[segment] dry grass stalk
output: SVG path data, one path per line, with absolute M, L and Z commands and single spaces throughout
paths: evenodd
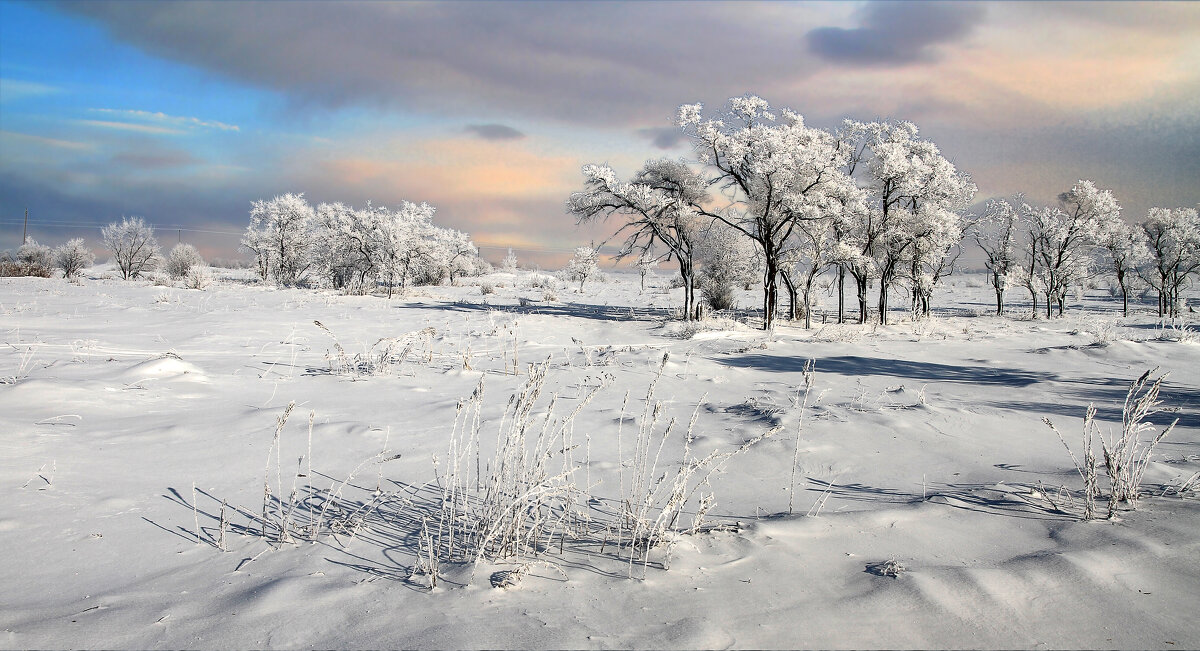
M 1093 451 L 1094 439 L 1099 441 L 1109 482 L 1107 518 L 1114 517 L 1119 504 L 1124 503 L 1134 508 L 1140 498 L 1143 476 L 1155 448 L 1174 428 L 1179 418 L 1147 440 L 1143 440 L 1143 434 L 1154 432 L 1156 428 L 1148 419 L 1161 411 L 1159 395 L 1167 373 L 1152 380 L 1151 376 L 1159 369 L 1155 368 L 1147 371 L 1130 385 L 1122 409 L 1122 425 L 1119 434 L 1111 430 L 1107 437 L 1101 433 L 1095 420 L 1096 408 L 1094 404 L 1088 406 L 1084 422 L 1084 461 L 1080 464 L 1062 435 L 1047 417 L 1042 419 L 1059 437 L 1084 481 L 1084 520 L 1095 518 L 1095 500 L 1100 494 L 1098 483 L 1097 460 Z

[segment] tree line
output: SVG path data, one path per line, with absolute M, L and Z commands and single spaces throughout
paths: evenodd
M 775 112 L 762 97 L 733 97 L 725 107 L 707 117 L 701 104 L 681 105 L 675 122 L 692 144 L 691 160 L 652 159 L 625 182 L 607 164 L 583 166 L 584 187 L 568 198 L 566 208 L 581 223 L 620 215 L 624 240 L 617 258 L 676 262 L 683 285 L 685 318 L 698 318 L 697 289 L 712 303 L 712 278 L 750 260 L 763 288 L 763 328 L 771 328 L 781 304 L 781 287 L 788 297 L 789 317 L 811 327 L 811 298 L 819 277 L 835 273 L 839 322 L 845 321 L 848 283 L 857 303 L 859 323 L 869 319 L 871 288 L 877 286 L 875 308 L 881 323 L 887 323 L 892 290 L 907 290 L 914 314 L 929 314 L 934 289 L 952 272 L 967 234 L 974 232 L 987 257 L 999 313 L 1003 313 L 1005 288 L 1023 286 L 1062 312 L 1067 290 L 1100 269 L 1105 256 L 1127 301 L 1129 280 L 1138 275 L 1160 291 L 1160 314 L 1176 314 L 1180 290 L 1200 266 L 1200 246 L 1195 209 L 1154 210 L 1139 227 L 1126 226 L 1112 193 L 1083 180 L 1059 197 L 1059 207 L 1014 206 L 1006 201 L 991 201 L 984 217 L 966 214 L 978 189 L 969 175 L 957 169 L 910 121 L 844 122 L 834 131 L 807 126 L 802 115 L 787 109 Z M 729 254 L 731 248 L 750 245 L 752 251 Z
M 390 297 L 397 288 L 402 289 L 410 284 L 434 284 L 463 275 L 478 275 L 491 270 L 490 265 L 480 257 L 477 248 L 465 232 L 432 224 L 435 208 L 428 204 L 403 201 L 396 210 L 368 203 L 361 209 L 338 202 L 320 204 L 314 208 L 299 194 L 289 193 L 252 203 L 250 223 L 241 240 L 241 247 L 252 254 L 256 271 L 262 280 L 271 280 L 282 285 L 310 284 L 327 286 L 350 293 L 362 293 L 381 286 Z

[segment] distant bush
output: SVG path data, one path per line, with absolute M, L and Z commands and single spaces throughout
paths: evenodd
M 54 265 L 63 271 L 64 277 L 69 279 L 75 277 L 85 268 L 92 265 L 95 260 L 95 255 L 85 244 L 83 238 L 75 238 L 54 249 Z
M 7 250 L 0 260 L 0 276 L 11 277 L 25 276 L 38 277 L 50 277 L 52 273 L 52 255 L 49 248 L 30 240 L 19 248 L 15 258 Z
M 50 247 L 38 243 L 31 238 L 18 249 L 16 258 L 18 262 L 37 267 L 42 267 L 48 269 L 52 268 L 53 262 L 53 256 Z
M 198 250 L 193 245 L 180 243 L 171 249 L 166 261 L 165 270 L 172 279 L 178 280 L 187 277 L 193 267 L 205 265 L 204 261 Z
M 50 268 L 18 262 L 13 260 L 0 260 L 0 277 L 41 277 L 48 278 L 53 274 Z
M 184 279 L 185 287 L 189 289 L 203 290 L 208 288 L 213 283 L 213 275 L 209 267 L 201 264 L 193 266 L 189 269 Z
M 733 287 L 727 279 L 721 278 L 701 277 L 701 294 L 712 310 L 716 311 L 733 309 L 735 305 L 735 299 Z

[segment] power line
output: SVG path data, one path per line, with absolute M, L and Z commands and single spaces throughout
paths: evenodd
M 164 231 L 175 230 L 179 231 L 199 233 L 231 235 L 242 235 L 244 231 L 225 231 L 189 228 L 173 225 L 162 225 L 150 224 L 152 229 Z M 43 222 L 39 221 L 34 224 L 39 228 L 103 228 L 106 224 L 58 221 L 49 221 Z M 22 224 L 21 220 L 0 219 L 0 224 L 9 225 Z

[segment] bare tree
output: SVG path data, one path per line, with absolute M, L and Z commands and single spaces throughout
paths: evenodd
M 781 270 L 781 261 L 793 232 L 801 221 L 820 219 L 849 201 L 859 190 L 843 171 L 849 153 L 830 132 L 805 126 L 802 116 L 784 108 L 778 118 L 764 99 L 754 96 L 730 98 L 728 107 L 711 119 L 701 119 L 703 106 L 699 104 L 680 106 L 678 122 L 692 140 L 700 161 L 712 173 L 711 184 L 719 189 L 727 203 L 717 209 L 701 211 L 707 216 L 724 222 L 756 242 L 763 254 L 763 328 L 768 329 L 773 325 L 778 303 L 778 280 Z
M 1120 208 L 1110 191 L 1098 189 L 1092 181 L 1080 180 L 1070 190 L 1059 195 L 1059 207 L 1035 208 L 1024 203 L 1021 210 L 1029 219 L 1037 257 L 1037 268 L 1047 295 L 1046 317 L 1051 318 L 1053 306 L 1057 306 L 1059 316 L 1063 316 L 1067 291 L 1071 286 L 1084 283 L 1094 262 L 1092 253 L 1104 230 L 1106 224 L 1119 217 Z
M 652 260 L 673 259 L 678 263 L 684 289 L 684 317 L 690 320 L 695 318 L 696 271 L 695 266 L 696 248 L 702 221 L 701 206 L 707 199 L 705 181 L 682 162 L 662 159 L 648 161 L 629 183 L 621 182 L 611 168 L 605 165 L 584 165 L 585 190 L 573 193 L 568 200 L 567 209 L 581 223 L 617 214 L 626 217 L 627 221 L 616 233 L 626 233 L 626 238 L 617 256 L 618 260 L 631 255 L 650 256 Z M 665 249 L 665 254 L 653 256 L 658 245 Z
M 988 200 L 979 230 L 975 234 L 975 240 L 985 254 L 985 266 L 990 274 L 989 281 L 995 291 L 996 301 L 996 315 L 1004 315 L 1006 290 L 1013 280 L 1013 271 L 1019 265 L 1015 248 L 1021 216 L 1010 202 L 1002 200 Z
M 1124 317 L 1129 317 L 1129 297 L 1131 280 L 1136 277 L 1138 268 L 1150 257 L 1146 244 L 1146 233 L 1140 228 L 1129 225 L 1118 217 L 1105 225 L 1098 244 L 1108 252 L 1112 271 L 1122 295 L 1122 313 Z
M 923 257 L 943 263 L 946 253 L 962 237 L 961 212 L 974 196 L 976 188 L 969 176 L 959 171 L 944 157 L 932 142 L 919 138 L 917 126 L 909 122 L 878 122 L 865 124 L 846 120 L 839 138 L 855 145 L 848 147 L 850 169 L 861 181 L 870 203 L 859 236 L 863 257 L 874 260 L 874 274 L 880 282 L 878 305 L 881 323 L 886 323 L 890 288 L 897 285 L 905 268 L 916 269 L 910 280 L 918 282 Z M 861 322 L 866 320 L 866 288 L 871 276 L 863 267 L 850 267 L 858 285 Z
M 1141 276 L 1159 293 L 1159 316 L 1178 317 L 1181 291 L 1190 276 L 1200 270 L 1200 220 L 1197 210 L 1188 208 L 1164 209 L 1155 207 L 1151 209 L 1141 227 L 1146 236 L 1146 241 L 1150 254 L 1150 263 Z
M 146 272 L 153 270 L 160 256 L 160 249 L 151 226 L 147 225 L 141 217 L 124 217 L 120 223 L 111 223 L 101 229 L 102 241 L 105 247 L 112 253 L 113 259 L 124 279 L 136 278 Z

